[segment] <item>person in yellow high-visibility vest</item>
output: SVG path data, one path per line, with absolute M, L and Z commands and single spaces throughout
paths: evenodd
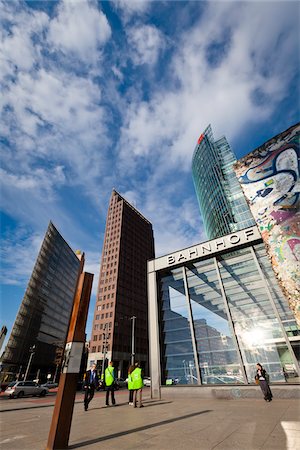
M 113 407 L 116 404 L 114 395 L 115 383 L 115 373 L 112 360 L 111 362 L 110 360 L 109 365 L 105 370 L 105 376 L 106 396 L 106 405 L 104 406 L 109 406 L 109 392 L 111 392 L 111 398 Z
M 133 391 L 133 406 L 137 408 L 137 399 L 139 396 L 139 408 L 143 407 L 142 402 L 142 391 L 143 385 L 142 370 L 140 367 L 139 362 L 135 363 L 135 368 L 131 374 Z

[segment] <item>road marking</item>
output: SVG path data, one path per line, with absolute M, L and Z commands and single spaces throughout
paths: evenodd
M 14 436 L 13 438 L 9 438 L 5 439 L 2 441 L 0 441 L 0 445 L 3 444 L 8 443 L 15 440 L 22 439 L 26 437 L 25 435 L 20 435 L 22 436 Z

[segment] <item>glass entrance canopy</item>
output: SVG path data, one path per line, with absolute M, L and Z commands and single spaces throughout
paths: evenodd
M 250 384 L 254 382 L 257 362 L 261 363 L 270 375 L 270 381 L 281 383 L 299 383 L 299 353 L 300 331 L 286 300 L 278 284 L 262 243 L 256 240 L 245 245 L 236 245 L 232 248 L 204 257 L 189 249 L 181 252 L 182 258 L 171 255 L 165 257 L 166 265 L 171 263 L 171 267 L 162 267 L 162 257 L 155 265 L 156 260 L 149 263 L 149 279 L 150 346 L 151 364 L 153 372 L 157 364 L 161 384 L 198 385 Z M 157 320 L 157 335 L 154 331 L 153 320 Z M 238 242 L 237 237 L 230 242 Z

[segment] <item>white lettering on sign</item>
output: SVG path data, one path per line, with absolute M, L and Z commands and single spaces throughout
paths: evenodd
M 253 227 L 245 230 L 238 231 L 229 235 L 200 244 L 187 249 L 181 250 L 165 257 L 161 257 L 154 260 L 156 270 L 176 264 L 180 264 L 180 263 L 209 255 L 213 255 L 236 246 L 241 245 L 261 239 L 261 236 L 257 227 Z

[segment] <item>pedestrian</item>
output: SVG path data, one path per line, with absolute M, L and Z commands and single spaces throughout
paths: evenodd
M 115 385 L 115 373 L 112 360 L 111 362 L 110 360 L 109 365 L 105 370 L 105 376 L 106 396 L 106 405 L 104 406 L 109 406 L 109 393 L 111 393 L 111 399 L 113 407 L 116 404 L 114 395 Z
M 142 400 L 142 391 L 143 385 L 142 370 L 140 367 L 139 363 L 137 362 L 133 371 L 131 374 L 133 385 L 133 405 L 136 409 L 137 405 L 137 401 L 139 397 L 139 407 L 141 408 L 143 407 Z
M 86 371 L 84 379 L 84 388 L 85 392 L 84 401 L 84 410 L 86 411 L 88 410 L 88 406 L 90 402 L 93 398 L 95 389 L 99 387 L 99 382 L 97 373 L 96 368 L 96 364 L 92 364 L 91 370 Z
M 266 371 L 259 362 L 256 366 L 257 368 L 256 374 L 255 376 L 255 380 L 258 380 L 259 384 L 264 396 L 265 401 L 269 402 L 272 401 L 273 396 L 268 383 L 269 377 Z
M 134 365 L 130 365 L 128 371 L 128 381 L 129 399 L 129 405 L 133 406 L 133 392 L 134 394 L 133 388 L 133 384 L 132 373 L 135 368 L 135 366 Z

